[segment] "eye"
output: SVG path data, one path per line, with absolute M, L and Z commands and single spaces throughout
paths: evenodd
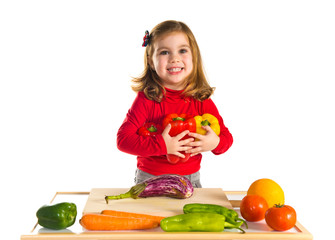
M 167 55 L 168 53 L 168 51 L 162 51 L 161 50 L 160 55 Z
M 180 49 L 180 51 L 178 52 L 183 53 L 187 53 L 189 51 L 186 49 Z

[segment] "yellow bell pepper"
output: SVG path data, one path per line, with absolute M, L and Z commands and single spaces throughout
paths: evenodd
M 206 113 L 201 116 L 195 116 L 194 118 L 196 122 L 196 132 L 200 134 L 205 135 L 206 134 L 206 130 L 205 130 L 201 127 L 204 126 L 209 125 L 214 132 L 218 135 L 220 134 L 220 126 L 217 118 L 214 116 L 208 113 Z

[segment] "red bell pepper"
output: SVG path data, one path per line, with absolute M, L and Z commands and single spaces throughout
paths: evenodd
M 153 123 L 145 123 L 143 126 L 138 129 L 138 134 L 142 136 L 154 136 L 162 133 L 162 129 L 160 125 Z
M 184 114 L 180 114 L 172 113 L 174 114 L 169 114 L 164 118 L 162 126 L 164 130 L 168 124 L 171 124 L 171 128 L 169 132 L 169 136 L 173 137 L 186 130 L 188 130 L 191 132 L 196 132 L 196 123 L 194 118 L 190 115 L 183 113 Z M 185 155 L 185 159 L 177 156 L 173 154 L 167 154 L 167 159 L 170 163 L 175 164 L 179 162 L 185 162 L 189 159 L 190 155 L 190 153 L 186 153 L 183 151 L 184 152 L 180 152 Z M 189 137 L 185 136 L 181 139 L 186 139 Z

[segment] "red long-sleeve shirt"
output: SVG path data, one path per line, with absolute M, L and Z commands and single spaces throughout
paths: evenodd
M 212 152 L 217 155 L 226 152 L 232 144 L 233 140 L 232 136 L 228 129 L 224 124 L 223 120 L 218 111 L 213 101 L 209 99 L 202 101 L 195 100 L 194 98 L 184 98 L 181 91 L 166 89 L 166 94 L 162 101 L 158 102 L 147 99 L 143 92 L 139 92 L 127 114 L 125 119 L 118 131 L 117 136 L 117 146 L 119 150 L 137 156 L 137 167 L 141 170 L 154 175 L 171 174 L 189 175 L 199 171 L 202 155 L 198 154 L 192 157 L 185 163 L 170 164 L 166 157 L 167 151 L 164 139 L 160 134 L 152 137 L 141 136 L 137 134 L 138 129 L 146 122 L 152 122 L 160 125 L 166 115 L 172 113 L 186 113 L 194 116 L 209 113 L 215 116 L 219 120 L 220 126 L 220 141 L 218 145 Z

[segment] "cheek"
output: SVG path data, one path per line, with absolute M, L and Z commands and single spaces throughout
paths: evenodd
M 190 60 L 189 58 L 187 63 L 189 71 L 192 71 L 193 69 L 193 62 L 191 57 Z
M 167 60 L 162 57 L 160 58 L 158 58 L 155 65 L 156 67 L 156 69 L 158 69 L 162 70 L 166 68 Z
M 192 57 L 189 56 L 185 58 L 184 61 L 185 62 L 186 62 L 189 67 L 193 67 L 193 64 Z

